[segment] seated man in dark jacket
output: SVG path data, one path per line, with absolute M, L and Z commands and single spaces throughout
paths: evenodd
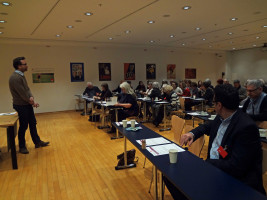
M 243 106 L 242 110 L 248 114 L 254 121 L 267 121 L 267 97 L 266 93 L 263 92 L 263 88 L 262 87 L 263 85 L 261 81 L 259 80 L 248 80 L 246 84 L 248 97 Z
M 83 91 L 83 95 L 85 95 L 91 98 L 92 98 L 98 94 L 102 92 L 100 90 L 97 86 L 93 86 L 93 85 L 90 81 L 89 83 L 88 81 L 87 86 L 84 92 Z
M 263 187 L 262 174 L 262 152 L 260 138 L 258 129 L 254 121 L 238 108 L 239 104 L 239 95 L 235 88 L 229 84 L 224 85 L 218 85 L 215 89 L 215 110 L 217 114 L 216 118 L 209 123 L 200 126 L 194 129 L 190 133 L 182 134 L 180 144 L 182 145 L 187 144 L 191 145 L 197 139 L 205 134 L 209 136 L 208 155 L 206 161 L 222 170 L 232 176 L 250 186 L 261 193 L 265 194 L 265 191 Z M 166 184 L 170 190 L 175 199 L 181 197 L 180 199 L 186 199 L 180 192 L 176 192 L 170 183 L 166 178 Z M 218 150 L 220 146 L 227 152 L 226 156 L 221 155 Z

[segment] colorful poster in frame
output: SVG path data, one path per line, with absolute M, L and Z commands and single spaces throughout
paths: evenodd
M 53 83 L 55 82 L 54 69 L 52 68 L 33 68 L 32 71 L 32 75 L 33 83 Z
M 111 81 L 111 63 L 99 63 L 99 81 Z
M 84 80 L 84 63 L 70 63 L 70 68 L 71 78 L 71 82 L 83 82 Z
M 196 69 L 194 68 L 186 68 L 185 71 L 185 79 L 196 79 Z
M 135 80 L 135 63 L 124 63 L 124 80 Z
M 146 79 L 156 79 L 156 64 L 146 64 Z
M 174 64 L 168 64 L 167 67 L 167 79 L 176 79 L 176 65 Z

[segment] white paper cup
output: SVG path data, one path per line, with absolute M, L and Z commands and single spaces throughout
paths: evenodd
M 155 97 L 155 101 L 158 101 L 158 97 Z
M 211 115 L 211 117 L 209 118 L 215 119 L 216 115 Z
M 134 128 L 135 128 L 135 120 L 131 120 L 131 127 Z
M 123 128 L 127 128 L 127 120 L 122 120 L 123 126 Z
M 176 163 L 177 162 L 178 150 L 174 149 L 170 149 L 169 152 L 170 163 Z

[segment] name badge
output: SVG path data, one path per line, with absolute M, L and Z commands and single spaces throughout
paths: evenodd
M 222 157 L 225 158 L 228 154 L 225 149 L 221 146 L 217 149 L 217 150 Z

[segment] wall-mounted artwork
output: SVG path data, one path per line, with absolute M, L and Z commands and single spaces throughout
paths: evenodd
M 156 64 L 146 64 L 146 79 L 156 79 Z
M 186 68 L 185 71 L 185 79 L 196 79 L 196 69 L 194 68 Z
M 124 80 L 135 80 L 135 63 L 124 63 Z
M 70 68 L 71 78 L 71 82 L 83 82 L 84 80 L 84 63 L 70 63 Z
M 54 69 L 52 68 L 33 68 L 32 71 L 32 75 L 33 83 L 53 83 L 55 82 L 54 73 Z
M 99 63 L 99 81 L 111 81 L 111 63 Z
M 174 64 L 168 64 L 167 67 L 167 79 L 176 79 L 176 65 Z

